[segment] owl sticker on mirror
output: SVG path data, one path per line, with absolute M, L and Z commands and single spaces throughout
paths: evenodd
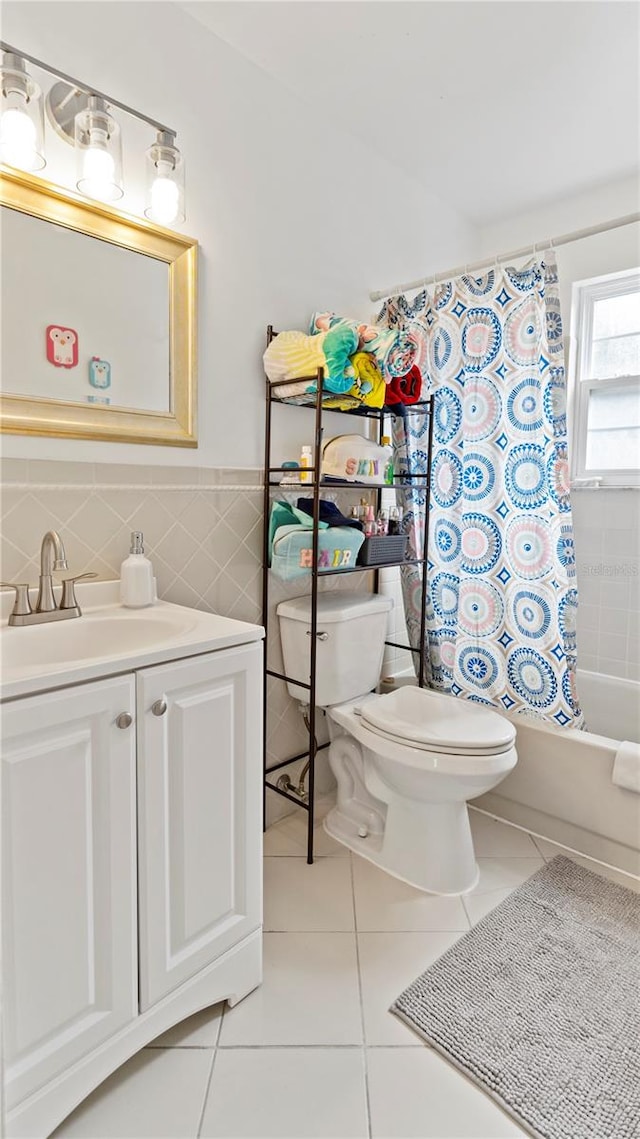
M 94 355 L 89 362 L 89 381 L 92 386 L 99 389 L 104 389 L 110 387 L 111 383 L 111 367 L 110 363 Z
M 78 362 L 78 336 L 76 331 L 67 327 L 51 325 L 46 328 L 46 350 L 47 360 L 56 367 L 74 368 Z

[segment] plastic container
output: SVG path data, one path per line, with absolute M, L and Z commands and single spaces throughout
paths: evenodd
M 130 555 L 122 562 L 120 577 L 120 599 L 123 606 L 131 608 L 140 608 L 152 605 L 155 600 L 155 585 L 152 565 L 149 559 L 144 556 L 143 536 L 142 532 L 136 531 L 131 533 L 131 542 Z
M 313 476 L 310 469 L 313 465 L 313 460 L 312 449 L 310 445 L 302 445 L 299 464 L 300 470 L 300 483 L 313 483 Z
M 357 565 L 374 566 L 382 564 L 401 564 L 405 557 L 408 541 L 408 534 L 390 534 L 366 537 L 358 553 Z
M 400 512 L 398 506 L 394 506 L 390 508 L 389 517 L 389 521 L 388 532 L 389 536 L 396 536 L 400 535 Z
M 384 483 L 391 486 L 394 485 L 393 449 L 390 437 L 385 435 L 381 440 L 382 447 L 385 453 L 383 477 Z

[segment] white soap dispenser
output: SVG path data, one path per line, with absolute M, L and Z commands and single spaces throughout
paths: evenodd
M 155 597 L 155 586 L 152 565 L 148 558 L 144 557 L 143 533 L 135 530 L 131 535 L 131 545 L 129 557 L 124 560 L 121 566 L 120 585 L 120 594 L 121 604 L 126 607 L 136 608 L 145 607 L 153 604 Z

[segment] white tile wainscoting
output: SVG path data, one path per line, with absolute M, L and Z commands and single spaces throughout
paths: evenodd
M 146 551 L 153 563 L 160 599 L 252 622 L 261 621 L 263 470 L 102 464 L 4 458 L 0 465 L 0 512 L 2 520 L 0 544 L 0 580 L 38 582 L 41 537 L 50 528 L 58 529 L 64 541 L 70 573 L 96 572 L 100 580 L 117 579 L 122 561 L 128 554 L 131 530 L 143 530 Z M 290 698 L 282 681 L 269 679 L 268 747 L 270 762 L 304 751 L 308 738 L 297 702 Z M 275 670 L 282 670 L 276 607 L 280 600 L 307 592 L 308 579 L 285 583 L 272 578 L 270 593 L 269 661 Z M 332 576 L 322 583 L 322 589 L 371 589 L 371 575 L 364 573 L 344 577 Z M 291 809 L 284 798 L 268 793 L 268 816 L 271 821 Z M 334 783 L 322 752 L 317 771 L 318 789 L 327 791 Z
M 578 667 L 590 671 L 640 681 L 640 489 L 611 488 L 577 488 L 572 491 L 572 501 L 579 601 L 578 614 Z
M 524 1132 L 489 1098 L 387 1010 L 394 998 L 456 940 L 562 848 L 472 810 L 472 826 L 481 875 L 477 888 L 462 899 L 425 895 L 386 874 L 334 842 L 319 828 L 316 861 L 310 868 L 304 859 L 306 835 L 301 811 L 276 823 L 265 835 L 265 969 L 263 985 L 232 1010 L 219 1006 L 196 1015 L 160 1038 L 112 1075 L 55 1133 L 55 1139 L 143 1139 L 147 1137 L 250 1139 L 353 1139 L 494 1139 L 524 1137 Z M 578 861 L 634 889 L 640 882 L 579 857 Z

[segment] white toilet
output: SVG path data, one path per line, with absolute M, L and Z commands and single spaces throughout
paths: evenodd
M 328 711 L 330 732 L 329 762 L 337 781 L 337 803 L 323 824 L 330 835 L 386 871 L 425 891 L 452 896 L 472 890 L 478 878 L 466 802 L 494 788 L 516 766 L 515 726 L 488 707 L 408 685 L 384 696 L 370 693 L 379 680 L 391 599 L 385 596 L 334 591 L 318 595 L 316 705 Z M 281 603 L 277 608 L 286 675 L 300 681 L 309 682 L 310 597 L 306 596 Z M 308 704 L 308 691 L 289 681 L 289 693 Z

